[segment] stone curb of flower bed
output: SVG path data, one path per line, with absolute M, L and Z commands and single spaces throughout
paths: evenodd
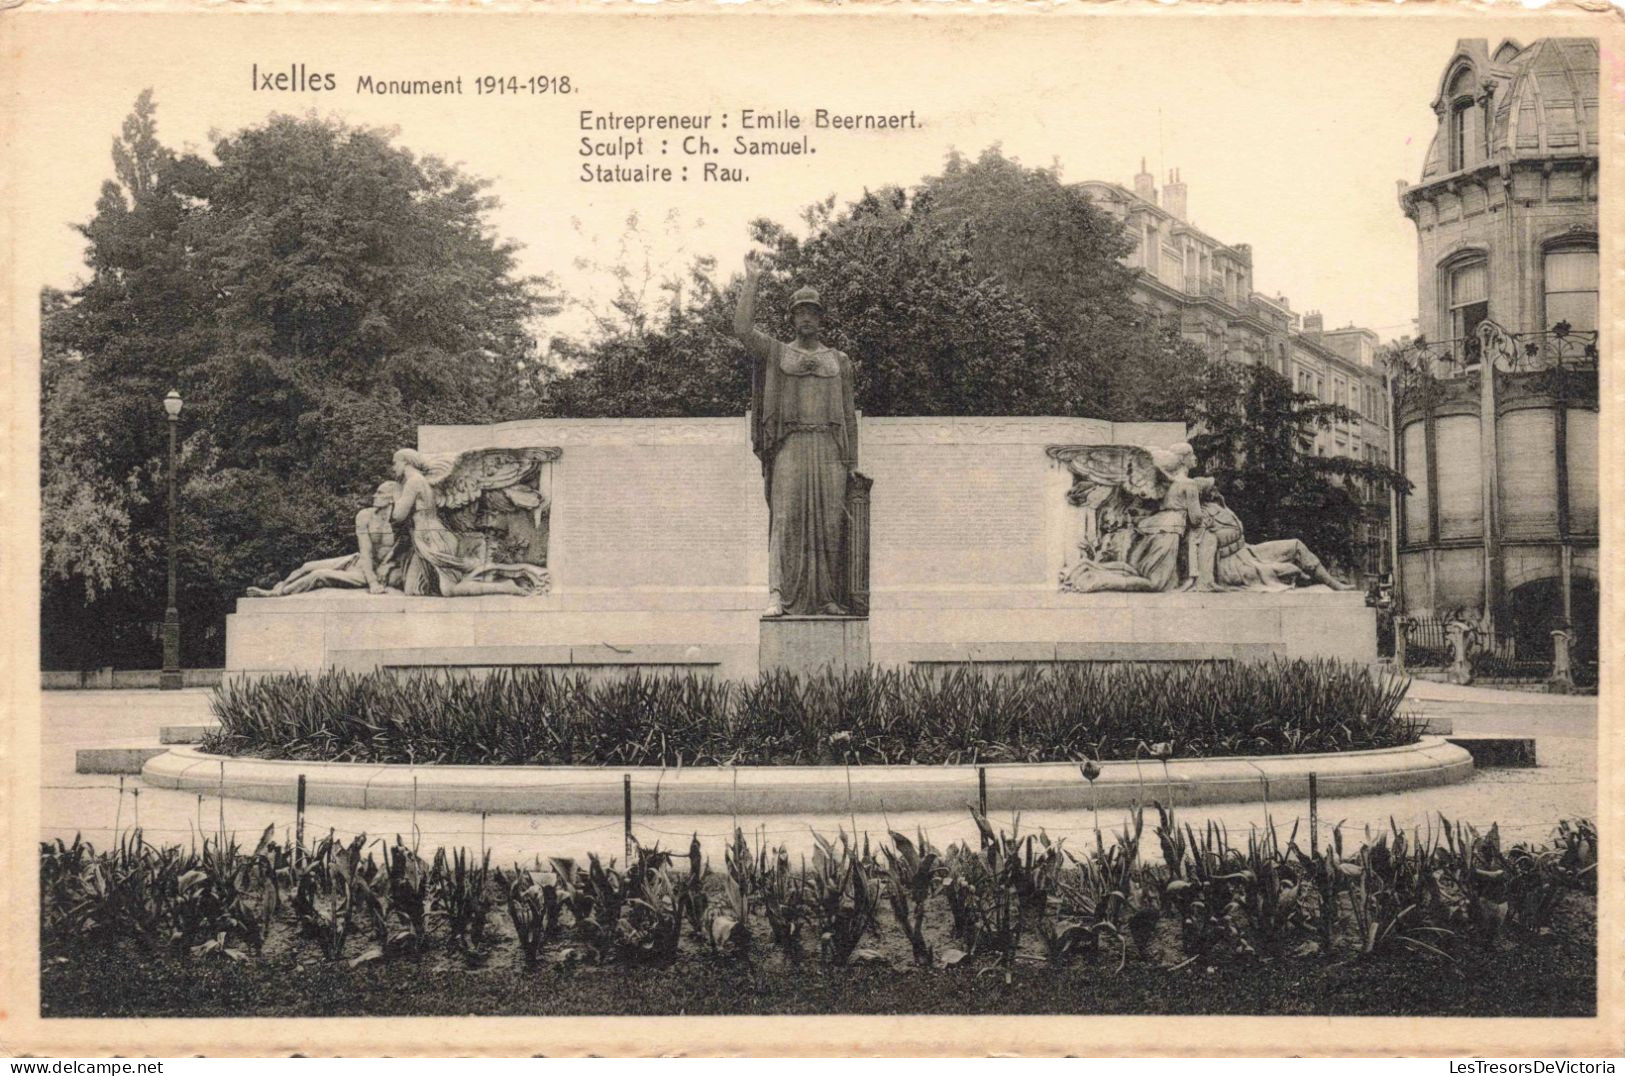
M 142 770 L 144 784 L 160 788 L 219 793 L 235 798 L 293 804 L 299 775 L 305 775 L 308 805 L 530 814 L 621 815 L 623 808 L 623 777 L 630 774 L 633 815 L 830 814 L 957 810 L 978 802 L 978 766 L 771 766 L 660 768 L 401 765 L 266 760 L 215 755 L 182 746 L 148 760 Z M 985 765 L 988 810 L 1065 809 L 1118 807 L 1154 800 L 1176 806 L 1307 798 L 1311 773 L 1322 797 L 1359 796 L 1455 783 L 1470 778 L 1474 762 L 1466 750 L 1429 735 L 1413 745 L 1330 754 L 1104 762 L 1092 787 L 1074 763 L 1006 763 Z

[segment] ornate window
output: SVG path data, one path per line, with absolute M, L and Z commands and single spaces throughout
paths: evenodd
M 1567 322 L 1572 329 L 1590 331 L 1596 329 L 1598 304 L 1598 253 L 1594 247 L 1569 245 L 1546 249 L 1544 256 L 1544 315 L 1541 329 L 1549 329 L 1561 322 Z
M 1452 102 L 1449 133 L 1450 141 L 1450 152 L 1449 171 L 1457 171 L 1467 166 L 1469 141 L 1468 134 L 1473 104 L 1470 98 Z
M 1477 362 L 1476 329 L 1488 316 L 1488 280 L 1486 259 L 1480 257 L 1449 267 L 1446 278 L 1447 305 L 1450 338 L 1462 342 L 1467 363 L 1471 365 Z
M 1449 111 L 1446 119 L 1447 123 L 1448 171 L 1458 171 L 1476 162 L 1480 156 L 1477 148 L 1480 135 L 1474 91 L 1474 74 L 1471 67 L 1463 67 L 1451 81 L 1448 93 Z

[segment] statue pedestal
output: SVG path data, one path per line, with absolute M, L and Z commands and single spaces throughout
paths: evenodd
M 762 674 L 781 670 L 804 676 L 816 676 L 828 671 L 842 672 L 867 668 L 870 663 L 869 624 L 867 618 L 836 616 L 785 616 L 760 619 L 759 667 Z

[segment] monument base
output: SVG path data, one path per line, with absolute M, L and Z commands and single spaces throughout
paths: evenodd
M 1037 589 L 876 591 L 869 617 L 760 617 L 766 594 L 753 588 L 579 592 L 533 597 L 413 598 L 334 590 L 274 599 L 243 598 L 227 621 L 227 677 L 289 671 L 545 667 L 598 674 L 686 672 L 745 680 L 769 669 L 880 667 L 1003 666 L 1084 662 L 1155 662 L 1319 657 L 1370 663 L 1376 660 L 1376 615 L 1359 593 L 1308 589 L 1278 593 L 1067 594 Z
M 758 669 L 755 628 L 765 597 L 752 589 L 575 592 L 570 595 L 457 597 L 374 596 L 362 591 L 328 590 L 277 598 L 242 598 L 227 620 L 226 677 L 336 668 L 358 671 L 443 669 L 477 671 L 495 668 L 539 667 L 597 675 L 695 673 L 733 679 L 753 679 Z
M 784 671 L 803 676 L 816 676 L 828 671 L 841 672 L 866 668 L 870 663 L 869 625 L 865 618 L 838 616 L 784 616 L 760 619 L 759 668 L 761 673 Z
M 1047 588 L 957 589 L 876 591 L 871 608 L 873 661 L 883 667 L 950 664 L 1015 665 L 1084 662 L 1144 662 L 1326 658 L 1368 663 L 1377 658 L 1376 611 L 1365 604 L 1363 593 L 1314 587 L 1277 592 L 1065 593 Z

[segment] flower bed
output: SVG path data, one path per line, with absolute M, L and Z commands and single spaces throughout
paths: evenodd
M 645 766 L 1030 762 L 1316 753 L 1390 747 L 1417 742 L 1419 725 L 1400 711 L 1409 680 L 1353 663 L 1277 660 L 1249 663 L 1075 665 L 990 674 L 971 667 L 936 673 L 877 669 L 807 680 L 780 674 L 743 684 L 688 675 L 633 675 L 613 681 L 546 671 L 499 671 L 486 676 L 358 674 L 285 675 L 224 684 L 212 703 L 221 727 L 201 744 L 206 752 L 280 759 L 398 763 Z
M 423 855 L 401 843 L 326 840 L 297 851 L 266 834 L 252 851 L 208 841 L 200 851 L 150 847 L 135 833 L 109 853 L 58 841 L 41 846 L 42 945 L 49 1015 L 233 1013 L 324 1011 L 309 982 L 346 994 L 356 1011 L 471 1011 L 469 969 L 501 972 L 510 994 L 489 999 L 490 1011 L 512 1012 L 518 995 L 543 1012 L 848 1011 L 889 1003 L 891 1011 L 1408 1011 L 1391 987 L 1417 999 L 1415 1011 L 1582 1013 L 1594 1005 L 1596 829 L 1586 822 L 1560 823 L 1548 845 L 1504 844 L 1497 833 L 1447 821 L 1427 834 L 1383 833 L 1356 845 L 1334 829 L 1320 842 L 1265 832 L 1233 845 L 1221 829 L 1193 830 L 1162 809 L 1151 833 L 1140 814 L 1081 853 L 1044 837 L 997 832 L 978 816 L 981 842 L 942 849 L 895 833 L 878 846 L 840 834 L 803 863 L 736 834 L 717 870 L 693 846 L 687 856 L 640 848 L 632 864 L 543 860 L 506 869 L 463 849 Z M 1503 990 L 1528 967 L 1545 976 L 1541 990 Z M 134 977 L 144 989 L 109 993 L 107 983 Z

